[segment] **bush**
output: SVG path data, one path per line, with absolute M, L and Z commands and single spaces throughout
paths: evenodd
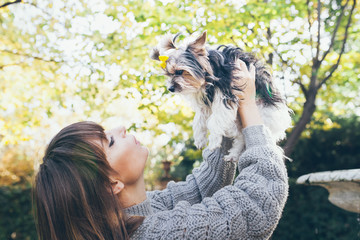
M 290 182 L 289 197 L 279 224 L 272 237 L 273 240 L 350 240 L 359 239 L 360 227 L 360 222 L 356 219 L 360 216 L 355 213 L 348 212 L 331 204 L 328 200 L 328 191 L 322 187 L 298 185 L 292 180 Z
M 300 139 L 291 157 L 294 162 L 287 162 L 287 166 L 290 186 L 288 199 L 280 222 L 272 237 L 273 240 L 307 240 L 311 239 L 328 240 L 336 239 L 347 240 L 360 239 L 360 214 L 348 212 L 331 204 L 328 199 L 328 193 L 326 189 L 316 186 L 312 186 L 296 185 L 296 180 L 299 176 L 313 172 L 346 169 L 359 168 L 360 150 L 360 122 L 358 117 L 354 116 L 349 118 L 333 118 L 331 126 L 322 122 L 315 122 L 314 127 Z M 184 180 L 186 175 L 190 173 L 194 163 L 201 157 L 199 154 L 193 154 L 195 149 L 192 142 L 186 144 L 186 149 L 181 153 L 183 160 L 173 168 L 172 176 Z
M 333 127 L 329 129 L 323 124 L 309 131 L 309 137 L 302 137 L 297 144 L 291 157 L 295 161 L 287 163 L 289 177 L 296 178 L 302 175 L 314 172 L 359 168 L 360 166 L 360 122 L 359 117 L 354 116 L 349 118 L 336 118 L 332 119 Z
M 13 239 L 21 239 L 28 240 L 37 239 L 36 231 L 33 217 L 32 213 L 31 192 L 31 188 L 29 185 L 24 187 L 16 185 L 12 185 L 10 186 L 1 186 L 0 189 L 0 239 L 8 240 Z
M 302 175 L 314 172 L 346 169 L 359 168 L 360 150 L 360 122 L 358 117 L 355 116 L 350 118 L 332 118 L 333 126 L 339 126 L 328 129 L 323 127 L 324 123 L 319 125 L 311 131 L 310 137 L 302 137 L 296 147 L 291 157 L 295 161 L 291 162 L 287 162 L 288 168 L 290 188 L 289 191 L 289 197 L 281 219 L 277 228 L 273 235 L 272 239 L 277 240 L 306 240 L 310 239 L 327 240 L 349 240 L 360 239 L 360 214 L 348 212 L 331 204 L 328 200 L 328 191 L 322 187 L 298 185 L 295 182 L 298 177 Z
M 323 187 L 296 185 L 295 181 L 301 175 L 313 172 L 343 169 L 359 168 L 360 150 L 360 125 L 359 118 L 354 117 L 347 119 L 336 119 L 332 121 L 339 127 L 329 129 L 317 128 L 311 131 L 311 138 L 302 136 L 292 156 L 293 162 L 287 162 L 288 167 L 290 188 L 289 197 L 279 224 L 272 237 L 275 240 L 307 240 L 311 239 L 326 240 L 347 240 L 360 239 L 360 214 L 348 212 L 333 205 L 328 200 L 328 193 Z M 23 182 L 19 182 L 8 186 L 0 186 L 0 239 L 23 239 L 28 240 L 37 239 L 31 206 L 31 187 Z M 191 170 L 194 163 L 201 157 L 200 152 L 195 150 L 192 144 L 187 144 L 188 148 L 182 153 L 183 162 L 174 167 L 173 176 L 182 180 Z

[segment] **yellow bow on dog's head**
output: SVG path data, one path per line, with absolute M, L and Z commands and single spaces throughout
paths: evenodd
M 159 56 L 159 60 L 161 61 L 160 66 L 160 67 L 165 68 L 166 68 L 166 61 L 167 61 L 169 57 L 167 56 Z

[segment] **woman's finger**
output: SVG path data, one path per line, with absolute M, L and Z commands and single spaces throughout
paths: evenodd
M 245 62 L 241 61 L 243 60 L 238 59 L 237 61 L 240 66 L 240 70 L 243 71 L 247 70 L 247 66 L 246 66 Z
M 239 70 L 240 71 L 234 71 L 233 76 L 237 78 L 244 78 L 245 77 L 245 73 L 244 72 Z
M 254 64 L 251 63 L 250 66 L 249 71 L 250 69 L 250 74 L 254 79 L 255 77 L 256 69 L 254 65 Z

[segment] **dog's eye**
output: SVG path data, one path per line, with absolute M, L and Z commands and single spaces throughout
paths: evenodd
M 179 76 L 182 75 L 184 71 L 182 70 L 176 70 L 175 73 L 175 75 Z

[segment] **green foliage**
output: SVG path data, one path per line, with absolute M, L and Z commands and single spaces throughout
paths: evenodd
M 0 186 L 12 185 L 15 184 L 18 186 L 25 186 L 29 184 L 33 175 L 33 163 L 32 159 L 28 158 L 25 153 L 20 153 L 18 149 L 8 148 L 3 151 L 1 160 L 0 165 Z
M 29 185 L 25 187 L 16 185 L 10 186 L 0 186 L 0 239 L 6 240 L 8 239 L 29 240 L 33 240 L 37 239 L 37 236 L 33 217 L 32 213 L 31 196 L 31 188 Z
M 311 131 L 307 131 L 300 140 L 291 157 L 293 161 L 287 163 L 290 187 L 289 192 L 289 197 L 279 224 L 272 237 L 275 240 L 306 240 L 310 239 L 329 240 L 351 240 L 360 238 L 360 229 L 359 214 L 348 212 L 331 204 L 328 199 L 328 191 L 321 187 L 297 185 L 295 180 L 301 175 L 313 172 L 359 168 L 360 150 L 360 120 L 358 116 L 352 116 L 348 118 L 336 117 L 330 114 L 322 116 L 325 118 L 315 122 L 314 127 Z M 199 161 L 201 155 L 193 148 L 193 144 L 189 143 L 180 155 L 184 158 L 179 164 L 174 167 L 171 173 L 173 177 L 182 180 L 190 173 L 195 162 Z
M 185 180 L 187 175 L 191 172 L 194 167 L 194 163 L 200 164 L 202 160 L 202 151 L 197 149 L 196 148 L 193 142 L 194 141 L 187 141 L 184 148 L 180 154 L 179 155 L 179 160 L 175 162 L 175 166 L 173 166 L 170 173 L 172 178 L 176 180 L 183 181 Z
M 289 197 L 284 210 L 283 215 L 272 237 L 273 240 L 340 240 L 350 240 L 359 239 L 360 235 L 360 222 L 358 221 L 359 215 L 355 213 L 348 212 L 333 205 L 328 200 L 328 193 L 326 189 L 320 187 L 297 185 L 295 183 L 295 179 L 290 181 Z
M 299 142 L 291 157 L 295 160 L 292 162 L 288 162 L 288 167 L 289 177 L 296 178 L 304 174 L 321 171 L 327 171 L 345 169 L 360 168 L 359 158 L 360 160 L 360 120 L 358 116 L 352 116 L 348 118 L 334 117 L 327 118 L 326 122 L 316 123 L 317 128 L 315 128 L 308 132 Z M 331 124 L 331 128 L 327 125 Z
M 302 240 L 312 239 L 327 240 L 351 240 L 360 238 L 360 229 L 359 214 L 348 212 L 331 204 L 328 200 L 328 192 L 324 188 L 313 186 L 308 186 L 298 185 L 295 183 L 297 178 L 302 175 L 314 172 L 347 169 L 359 168 L 360 150 L 360 119 L 356 116 L 352 116 L 348 118 L 331 117 L 331 128 L 329 128 L 330 117 L 327 122 L 317 122 L 317 127 L 310 131 L 310 136 L 305 136 L 301 138 L 291 157 L 293 158 L 293 162 L 287 162 L 290 184 L 289 197 L 285 207 L 283 215 L 277 228 L 273 236 L 273 240 L 287 240 L 291 239 Z
M 126 98 L 136 102 L 136 110 L 145 119 L 133 125 L 134 117 L 130 115 L 125 121 L 135 131 L 152 131 L 155 136 L 165 132 L 158 128 L 159 123 L 174 122 L 179 130 L 179 134 L 171 136 L 171 144 L 183 143 L 192 133 L 190 126 L 193 115 L 173 109 L 185 108 L 182 102 L 175 102 L 174 97 L 166 91 L 165 82 L 157 63 L 148 57 L 150 49 L 156 45 L 159 37 L 168 32 L 174 33 L 181 32 L 186 36 L 208 30 L 208 44 L 233 44 L 255 53 L 269 63 L 274 70 L 274 76 L 281 81 L 283 90 L 288 90 L 293 83 L 293 91 L 286 92 L 290 103 L 297 113 L 296 120 L 301 111 L 304 98 L 296 83 L 303 78 L 305 87 L 311 74 L 311 58 L 308 54 L 317 46 L 309 40 L 308 18 L 314 29 L 316 24 L 316 9 L 318 1 L 310 1 L 310 16 L 305 1 L 221 1 L 217 0 L 179 1 L 148 1 L 144 0 L 130 1 L 58 1 L 51 2 L 39 0 L 14 5 L 1 9 L 0 42 L 0 78 L 5 80 L 0 83 L 0 89 L 7 94 L 0 96 L 0 130 L 3 134 L 2 145 L 17 144 L 25 144 L 36 137 L 48 139 L 49 134 L 39 137 L 37 129 L 54 125 L 63 126 L 78 120 L 91 119 L 106 125 L 109 117 L 123 118 L 122 106 L 115 104 L 117 100 Z M 320 94 L 321 100 L 328 104 L 321 104 L 320 111 L 341 111 L 348 108 L 351 112 L 357 104 L 349 104 L 349 98 L 357 96 L 358 76 L 358 55 L 359 43 L 355 40 L 358 34 L 356 24 L 352 25 L 348 41 L 352 47 L 346 49 L 340 67 L 341 71 L 337 71 L 328 86 Z M 321 1 L 322 5 L 323 34 L 324 42 L 334 30 L 336 20 L 333 16 L 339 15 L 341 1 Z M 342 37 L 336 37 L 334 46 L 321 71 L 323 75 L 336 60 Z M 346 17 L 340 23 L 339 36 L 344 32 Z M 36 146 L 44 143 L 35 139 Z M 24 126 L 32 130 L 26 132 Z M 110 111 L 116 107 L 119 111 Z M 359 18 L 354 18 L 355 24 Z
M 305 0 L 291 1 L 224 1 L 220 0 L 174 1 L 149 1 L 145 0 L 129 1 L 62 1 L 31 0 L 0 9 L 0 131 L 0 161 L 1 177 L 6 171 L 6 181 L 23 169 L 29 169 L 42 159 L 40 154 L 50 138 L 61 128 L 73 122 L 83 120 L 92 120 L 112 128 L 115 123 L 125 125 L 133 132 L 145 132 L 150 139 L 147 144 L 152 153 L 146 172 L 146 178 L 152 185 L 161 174 L 160 162 L 165 159 L 175 161 L 171 173 L 175 179 L 184 179 L 187 173 L 200 159 L 200 152 L 193 149 L 191 141 L 193 112 L 181 101 L 166 91 L 165 82 L 157 63 L 149 58 L 149 52 L 157 43 L 158 37 L 168 32 L 175 33 L 180 31 L 186 36 L 207 30 L 209 44 L 232 44 L 255 53 L 272 67 L 274 75 L 296 114 L 294 120 L 298 121 L 305 100 L 304 95 L 298 85 L 299 80 L 308 88 L 311 75 L 312 53 L 316 48 L 317 4 L 322 2 L 321 28 L 322 36 L 321 53 L 326 52 L 329 38 L 336 25 L 336 18 L 344 1 L 309 1 L 309 14 Z M 358 167 L 354 159 L 360 155 L 354 149 L 359 148 L 358 134 L 345 141 L 344 130 L 310 130 L 328 117 L 323 114 L 330 112 L 336 116 L 344 116 L 356 112 L 360 102 L 358 93 L 360 68 L 359 55 L 359 8 L 358 4 L 349 32 L 348 43 L 337 71 L 320 90 L 314 121 L 308 125 L 298 148 L 292 157 L 294 161 L 289 167 L 289 175 L 294 178 L 304 173 L 316 171 Z M 330 67 L 335 63 L 341 48 L 346 21 L 345 16 L 341 22 L 334 45 L 319 71 L 320 78 L 327 74 Z M 31 162 L 20 163 L 15 161 L 5 165 L 3 160 L 8 147 L 14 152 L 26 152 Z M 153 138 L 166 134 L 170 140 L 159 145 Z M 180 154 L 174 152 L 180 146 L 184 146 Z M 174 123 L 171 131 L 164 125 Z M 330 143 L 327 138 L 333 139 L 340 138 Z M 353 129 L 358 128 L 354 119 Z M 313 33 L 313 40 L 309 36 L 309 31 Z M 311 31 L 307 23 L 312 23 Z M 108 23 L 102 25 L 104 18 Z

